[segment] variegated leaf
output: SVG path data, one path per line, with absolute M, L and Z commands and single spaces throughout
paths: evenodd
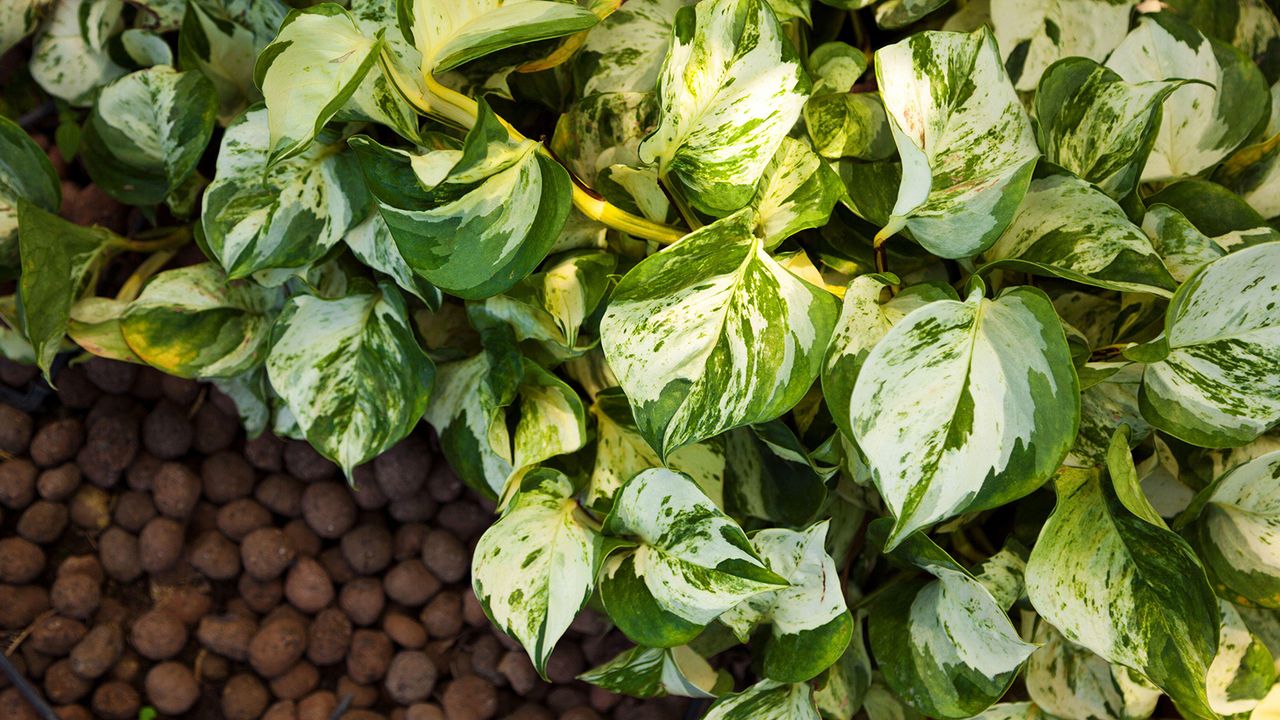
M 871 606 L 868 625 L 871 650 L 890 688 L 921 713 L 933 718 L 966 718 L 984 710 L 1002 696 L 1035 646 L 1020 640 L 1005 611 L 983 585 L 921 532 L 909 536 L 893 554 L 899 558 L 929 572 L 934 579 L 910 578 L 885 591 Z M 875 521 L 868 533 L 882 536 L 888 529 L 888 519 Z
M 876 7 L 875 18 L 878 26 L 888 29 L 896 29 L 903 28 L 914 23 L 929 14 L 947 4 L 948 0 L 885 0 Z M 836 0 L 842 4 L 849 3 L 856 5 L 871 4 L 872 0 Z
M 1143 200 L 1149 206 L 1164 204 L 1177 210 L 1200 232 L 1212 238 L 1229 253 L 1251 246 L 1280 240 L 1280 231 L 1268 224 L 1261 215 L 1240 196 L 1216 182 L 1197 177 L 1184 179 L 1166 186 Z
M 1035 89 L 1046 69 L 1061 58 L 1080 57 L 1101 62 L 1126 36 L 1134 0 L 992 0 L 990 10 L 994 33 L 1017 90 L 1030 91 Z
M 21 267 L 17 296 L 19 324 L 34 351 L 36 363 L 47 377 L 65 334 L 71 305 L 89 289 L 85 286 L 95 276 L 119 239 L 104 228 L 78 226 L 24 200 L 18 200 L 18 227 Z
M 0 116 L 0 276 L 7 276 L 17 269 L 19 261 L 19 224 L 18 209 L 19 201 L 26 201 L 46 211 L 56 212 L 61 204 L 61 188 L 60 181 L 45 153 L 16 122 Z
M 604 539 L 593 529 L 593 523 L 574 499 L 573 485 L 562 473 L 549 469 L 536 469 L 524 476 L 520 489 L 503 515 L 478 541 L 472 563 L 472 582 L 477 599 L 496 624 L 524 646 L 539 673 L 545 677 L 547 661 L 557 643 L 592 593 Z
M 1050 624 L 1042 621 L 1037 624 L 1033 640 L 1041 646 L 1029 657 L 1026 667 L 1025 682 L 1028 693 L 1037 706 L 1054 717 L 1064 720 L 1093 720 L 1097 718 L 1113 718 L 1117 720 L 1144 720 L 1152 715 L 1162 693 L 1139 673 L 1126 667 L 1110 663 L 1087 649 L 1069 641 Z
M 132 61 L 142 68 L 174 64 L 172 49 L 163 37 L 153 31 L 137 28 L 129 28 L 120 34 L 120 44 Z
M 352 97 L 378 59 L 382 46 L 381 37 L 366 36 L 346 8 L 332 3 L 324 3 L 293 12 L 284 20 L 274 41 L 262 51 L 254 68 L 255 83 L 261 88 L 268 111 L 269 145 L 269 164 L 300 153 L 324 126 Z
M 369 71 L 335 119 L 345 121 L 366 121 L 388 126 L 401 136 L 411 141 L 419 140 L 419 113 L 396 86 L 391 75 L 380 66 Z M 389 63 L 402 74 L 417 72 L 421 65 L 421 58 L 415 47 L 408 42 L 399 30 L 398 17 L 398 0 L 353 0 L 349 9 L 356 25 L 366 37 L 375 38 L 381 35 L 382 41 L 380 63 Z
M 834 562 L 825 550 L 828 522 L 820 522 L 800 532 L 781 528 L 768 528 L 753 534 L 751 543 L 769 568 L 789 582 L 791 587 L 752 596 L 722 615 L 720 619 L 744 644 L 759 625 L 769 623 L 771 632 L 762 655 L 764 677 L 782 682 L 806 682 L 839 660 L 848 646 L 852 635 L 853 621 L 845 602 L 841 581 Z
M 439 370 L 436 388 L 425 416 L 438 435 L 442 450 L 450 466 L 467 485 L 492 497 L 501 493 L 508 477 L 512 474 L 512 458 L 505 447 L 499 452 L 490 441 L 490 427 L 495 415 L 502 420 L 500 407 L 490 390 L 486 378 L 491 369 L 489 358 L 482 353 L 471 358 L 442 365 Z
M 225 126 L 246 107 L 262 98 L 253 76 L 255 58 L 272 40 L 289 10 L 280 0 L 188 0 L 179 35 L 179 61 L 183 69 L 197 69 L 214 84 L 219 100 L 219 119 Z
M 989 557 L 974 569 L 975 579 L 984 586 L 996 601 L 999 606 L 1007 611 L 1025 595 L 1025 586 L 1024 579 L 1027 551 L 1017 544 L 1003 548 Z
M 466 0 L 445 5 L 435 0 L 402 0 L 402 15 L 406 34 L 410 36 L 422 58 L 422 73 L 426 75 L 444 72 L 491 53 L 517 45 L 572 34 L 592 27 L 598 20 L 596 15 L 575 3 L 565 3 L 548 0 Z
M 812 688 L 806 683 L 783 684 L 771 680 L 763 680 L 743 691 L 726 695 L 713 704 L 703 720 L 821 720 L 814 701 Z
M 1264 643 L 1251 632 L 1235 607 L 1229 602 L 1219 599 L 1218 604 L 1221 617 L 1218 650 L 1210 667 L 1207 678 L 1209 705 L 1222 716 L 1237 716 L 1254 710 L 1271 689 L 1277 675 L 1272 655 Z
M 1164 100 L 1183 83 L 1178 80 L 1151 80 L 1127 83 L 1115 72 L 1087 58 L 1066 58 L 1050 66 L 1041 77 L 1034 101 L 1039 142 L 1047 159 L 1095 185 L 1117 201 L 1134 191 L 1156 138 Z M 1092 5 L 1095 0 L 1074 0 Z
M 30 75 L 48 94 L 77 106 L 87 106 L 92 102 L 94 93 L 98 88 L 126 72 L 112 60 L 107 47 L 108 40 L 123 27 L 122 14 L 124 4 L 122 0 L 56 0 L 44 26 L 37 35 L 33 45 L 29 67 Z
M 1168 297 L 1177 285 L 1146 235 L 1128 219 L 1123 209 L 1110 198 L 1087 182 L 1069 174 L 1046 174 L 1032 180 L 1022 202 L 1006 230 L 983 255 L 984 260 L 1030 272 L 1055 276 L 1112 290 L 1153 293 Z
M 846 651 L 827 673 L 825 679 L 815 691 L 815 701 L 824 720 L 851 720 L 863 705 L 872 681 L 872 665 L 866 646 L 864 630 L 864 613 L 858 613 L 854 618 L 854 626 L 851 641 Z
M 566 220 L 570 206 L 571 184 L 565 169 L 537 150 L 537 142 L 512 139 L 499 119 L 482 99 L 479 114 L 461 149 L 446 148 L 414 153 L 387 148 L 362 135 L 350 141 L 402 256 L 415 273 L 450 294 L 469 299 L 489 297 L 508 290 L 540 263 L 550 250 Z
M 1179 288 L 1168 308 L 1164 341 L 1169 349 L 1167 357 L 1146 367 L 1140 399 L 1143 414 L 1154 426 L 1185 441 L 1205 447 L 1235 447 L 1252 440 L 1280 421 L 1280 396 L 1274 389 L 1280 386 L 1280 302 L 1280 243 L 1269 242 L 1232 253 L 1204 267 Z
M 1161 81 L 1177 79 L 1202 81 L 1183 85 L 1171 93 L 1164 103 L 1160 129 L 1141 175 L 1143 181 L 1167 180 L 1198 173 L 1218 163 L 1247 138 L 1266 112 L 1266 83 L 1261 73 L 1247 56 L 1226 44 L 1206 37 L 1193 27 L 1167 12 L 1144 16 L 1108 59 L 1106 66 L 1128 82 Z
M 689 4 L 688 0 L 629 0 L 588 32 L 585 43 L 575 58 L 573 72 L 580 97 L 584 98 L 603 93 L 650 93 L 655 91 L 659 74 L 670 42 L 677 10 Z
M 325 254 L 355 224 L 365 217 L 369 197 L 353 159 L 342 151 L 340 141 L 316 142 L 300 155 L 269 166 L 267 110 L 259 106 L 240 116 L 224 133 L 217 162 L 215 178 L 204 194 L 203 230 L 208 249 L 230 278 L 239 279 L 264 270 L 299 271 Z
M 639 430 L 663 458 L 676 449 L 742 425 L 770 420 L 794 406 L 816 378 L 836 314 L 832 296 L 787 272 L 765 252 L 762 240 L 753 233 L 754 218 L 748 209 L 693 232 L 674 245 L 636 265 L 618 284 L 601 323 L 601 339 L 606 355 L 632 405 Z
M 650 647 L 674 647 L 688 642 L 714 619 L 747 597 L 788 585 L 785 580 L 767 568 L 739 526 L 712 503 L 688 476 L 668 469 L 649 469 L 638 474 L 619 490 L 603 528 L 608 536 L 633 538 L 639 545 L 610 556 L 600 582 L 601 599 L 614 622 L 633 641 Z
M 1125 508 L 1099 469 L 1063 469 L 1056 478 L 1057 504 L 1032 550 L 1026 574 L 1028 596 L 1036 610 L 1069 640 L 1108 660 L 1144 674 L 1171 697 L 1184 717 L 1215 718 L 1206 698 L 1206 674 L 1217 647 L 1219 616 L 1215 598 L 1198 560 L 1184 540 L 1170 531 L 1141 519 Z
M 805 126 L 819 155 L 831 159 L 846 157 L 871 161 L 887 159 L 895 153 L 895 144 L 883 103 L 877 94 L 842 92 L 816 95 L 807 102 L 804 111 Z
M 1143 368 L 1137 364 L 1128 364 L 1103 380 L 1083 390 L 1081 394 L 1081 418 L 1079 430 L 1070 454 L 1063 463 L 1075 467 L 1096 467 L 1104 464 L 1108 447 L 1115 429 L 1122 424 L 1130 428 L 1134 445 L 1150 435 L 1150 426 L 1142 416 L 1138 400 Z
M 702 656 L 686 645 L 669 648 L 649 648 L 637 646 L 623 652 L 607 662 L 580 675 L 578 679 L 614 693 L 641 698 L 651 698 L 671 695 L 695 698 L 713 698 L 732 687 L 732 678 L 724 671 L 716 672 Z
M 772 523 L 801 527 L 810 522 L 821 508 L 827 496 L 826 477 L 815 468 L 807 451 L 787 426 L 780 420 L 732 430 L 724 435 L 725 473 L 724 508 L 736 517 L 760 519 Z
M 1162 204 L 1156 204 L 1149 207 L 1143 218 L 1142 227 L 1173 277 L 1180 283 L 1186 281 L 1201 267 L 1226 254 L 1226 250 L 1217 242 L 1201 233 L 1181 212 L 1170 206 Z
M 333 300 L 298 294 L 288 300 L 275 326 L 266 366 L 271 385 L 284 401 L 315 449 L 338 464 L 349 477 L 354 468 L 379 454 L 406 436 L 424 413 L 435 373 L 433 364 L 421 350 L 409 324 L 405 304 L 395 286 L 384 282 Z
M 634 422 L 629 404 L 620 389 L 610 388 L 599 393 L 591 410 L 596 422 L 596 457 L 586 495 L 587 506 L 607 512 L 619 488 L 641 471 L 664 466 L 662 462 L 640 433 Z M 704 442 L 687 445 L 675 451 L 668 458 L 665 466 L 689 476 L 718 507 L 724 507 L 724 490 L 726 461 L 723 443 L 716 438 Z
M 213 85 L 198 72 L 177 72 L 167 66 L 158 66 L 132 73 L 113 82 L 102 89 L 84 130 L 81 153 L 87 171 L 96 183 L 110 194 L 125 203 L 137 205 L 157 205 L 171 195 L 194 171 L 211 137 L 217 109 L 217 98 Z
M 922 32 L 876 52 L 876 74 L 903 166 L 903 177 L 891 218 L 880 234 L 884 237 L 905 227 L 916 241 L 935 254 L 949 259 L 976 255 L 991 245 L 1012 219 L 1025 191 L 1039 153 L 1029 119 L 1007 76 L 993 35 L 985 28 L 972 33 Z
M 518 390 L 518 408 L 520 415 L 512 439 L 513 443 L 512 462 L 517 470 L 532 466 L 556 456 L 576 451 L 587 443 L 585 410 L 577 393 L 561 379 L 527 359 L 524 362 L 523 378 Z
M 800 115 L 810 84 L 796 53 L 769 5 L 763 0 L 706 0 L 677 12 L 672 43 L 659 79 L 660 112 L 658 127 L 640 146 L 640 158 L 647 163 L 657 163 L 659 175 L 679 183 L 695 208 L 719 218 L 748 204 L 767 165 Z
M 1260 141 L 1243 147 L 1227 159 L 1214 177 L 1235 192 L 1265 218 L 1280 216 L 1280 81 L 1276 81 L 1270 88 L 1271 111 Z
M 1067 453 L 1076 434 L 1079 417 L 1078 383 L 1059 321 L 1047 297 L 1036 288 L 1020 287 L 1005 291 L 996 300 L 985 300 L 979 287 L 963 302 L 943 299 L 918 308 L 900 321 L 874 346 L 861 367 L 849 404 L 853 437 L 868 460 L 874 481 L 897 520 L 888 542 L 891 548 L 917 529 L 966 512 L 1000 506 L 1034 491 L 1052 474 Z
M 121 331 L 120 319 L 129 303 L 111 298 L 99 297 L 85 297 L 75 302 L 70 308 L 67 327 L 67 336 L 79 346 L 95 356 L 126 362 L 142 362 L 126 343 Z
M 1189 535 L 1205 564 L 1212 582 L 1221 595 L 1235 602 L 1273 608 L 1280 607 L 1280 554 L 1276 550 L 1280 535 L 1280 466 L 1280 451 L 1274 451 L 1249 461 L 1223 474 L 1192 503 L 1198 514 Z
M 785 137 L 771 161 L 766 166 L 751 204 L 757 214 L 757 233 L 763 237 L 766 247 L 772 248 L 799 231 L 825 225 L 834 207 L 844 192 L 844 187 L 837 173 L 803 141 Z
M 190 378 L 233 377 L 248 371 L 260 364 L 266 356 L 274 314 L 282 302 L 282 292 L 249 283 L 228 283 L 225 274 L 212 262 L 162 272 L 151 280 L 137 299 L 130 303 L 121 320 L 121 331 L 126 342 L 141 360 L 169 374 Z
M 52 4 L 52 0 L 13 0 L 0 6 L 0 56 L 6 52 L 35 30 L 48 8 Z
M 374 209 L 365 220 L 350 228 L 343 237 L 343 241 L 361 263 L 390 277 L 404 290 L 424 301 L 429 307 L 438 308 L 442 300 L 440 290 L 414 274 L 402 256 L 380 212 Z
M 267 382 L 265 369 L 260 367 L 252 371 L 232 378 L 215 378 L 211 382 L 217 389 L 233 401 L 247 437 L 251 439 L 259 436 L 266 429 L 271 417 L 271 394 Z M 288 434 L 276 433 L 281 437 L 288 437 Z
M 640 173 L 638 150 L 640 142 L 656 121 L 656 97 L 651 93 L 627 92 L 609 92 L 587 96 L 570 106 L 557 123 L 552 145 L 558 158 L 578 177 L 594 187 L 600 187 L 603 193 L 609 189 L 601 186 L 600 178 L 613 166 L 621 165 Z M 656 174 L 650 173 L 656 181 Z
M 886 286 L 892 284 L 891 279 L 883 275 L 870 274 L 855 277 L 845 290 L 841 312 L 829 344 L 821 377 L 823 392 L 829 411 L 837 425 L 848 437 L 854 437 L 850 422 L 850 401 L 858 374 L 872 347 L 900 320 L 913 310 L 932 301 L 952 298 L 948 291 L 930 283 L 911 286 L 892 296 L 884 304 L 880 301 Z

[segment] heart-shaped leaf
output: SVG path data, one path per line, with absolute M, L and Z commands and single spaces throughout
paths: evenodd
M 18 124 L 7 118 L 0 117 L 0 275 L 16 270 L 19 260 L 18 232 L 19 228 L 18 206 L 21 199 L 47 211 L 56 213 L 61 203 L 61 188 L 59 179 L 45 153 L 22 129 Z

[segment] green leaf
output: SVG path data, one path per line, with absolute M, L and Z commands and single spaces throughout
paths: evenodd
M 421 350 L 409 324 L 406 307 L 396 287 L 384 282 L 333 300 L 298 294 L 289 299 L 276 323 L 266 366 L 271 385 L 284 401 L 315 449 L 338 464 L 349 477 L 355 467 L 377 456 L 407 435 L 424 413 L 435 373 L 433 364 Z
M 966 301 L 938 300 L 909 313 L 873 347 L 862 366 L 849 405 L 853 436 L 869 463 L 874 481 L 897 520 L 888 542 L 891 549 L 916 529 L 967 512 L 996 507 L 1031 493 L 1053 473 L 1071 446 L 1079 421 L 1079 389 L 1062 329 L 1047 297 L 1035 288 L 1019 287 L 1005 291 L 995 300 L 984 299 L 979 288 Z
M 36 29 L 52 0 L 13 0 L 0 7 L 0 54 L 4 54 Z
M 1280 216 L 1280 81 L 1270 87 L 1271 113 L 1260 142 L 1244 146 L 1226 160 L 1215 175 L 1216 179 L 1228 187 L 1263 216 L 1269 218 Z
M 284 21 L 276 38 L 259 56 L 254 71 L 255 83 L 261 88 L 268 110 L 269 144 L 269 165 L 302 151 L 352 96 L 371 68 L 376 64 L 382 44 L 381 39 L 365 35 L 345 8 L 332 3 L 324 3 L 290 13 Z
M 590 28 L 598 22 L 597 16 L 579 5 L 546 0 L 471 0 L 447 6 L 432 0 L 401 0 L 400 10 L 401 22 L 422 57 L 422 74 L 441 73 L 491 53 L 521 44 L 563 36 Z
M 886 0 L 878 5 L 875 12 L 876 22 L 879 27 L 889 29 L 896 29 L 903 28 L 923 18 L 930 13 L 947 4 L 948 0 Z M 867 5 L 872 3 L 865 0 L 835 0 L 837 4 Z
M 1232 253 L 1204 267 L 1180 287 L 1169 304 L 1164 330 L 1170 354 L 1161 361 L 1146 366 L 1140 399 L 1143 415 L 1157 428 L 1187 442 L 1205 447 L 1234 447 L 1247 443 L 1280 421 L 1280 398 L 1274 390 L 1280 385 L 1280 305 L 1275 300 L 1280 291 L 1280 243 L 1270 242 Z
M 18 124 L 7 118 L 0 116 L 0 275 L 6 275 L 17 267 L 19 260 L 18 234 L 19 226 L 18 209 L 19 201 L 26 201 L 48 212 L 56 212 L 61 204 L 61 184 L 46 154 L 22 129 Z
M 1129 82 L 1156 81 L 1178 79 L 1202 81 L 1178 87 L 1164 102 L 1162 125 L 1141 176 L 1142 181 L 1167 180 L 1198 173 L 1218 163 L 1245 140 L 1264 116 L 1267 108 L 1267 84 L 1260 71 L 1243 53 L 1221 42 L 1207 38 L 1194 28 L 1167 12 L 1142 16 L 1138 25 L 1115 50 L 1107 61 L 1107 67 Z
M 1177 210 L 1201 232 L 1214 238 L 1228 250 L 1259 243 L 1280 240 L 1280 232 L 1266 223 L 1263 217 L 1238 195 L 1220 184 L 1200 178 L 1187 178 L 1167 186 L 1145 199 L 1146 205 L 1166 204 Z
M 757 212 L 757 233 L 763 237 L 766 247 L 770 249 L 799 231 L 825 225 L 834 207 L 845 191 L 838 174 L 803 142 L 788 137 L 784 138 L 776 153 L 765 169 L 751 204 Z
M 810 83 L 795 51 L 769 5 L 763 0 L 709 0 L 678 10 L 671 46 L 659 79 L 660 114 L 657 129 L 639 146 L 641 160 L 657 164 L 659 175 L 678 182 L 695 208 L 714 216 L 725 216 L 749 203 L 771 159 L 801 113 Z
M 580 675 L 578 679 L 614 693 L 641 698 L 651 698 L 671 695 L 695 698 L 715 698 L 724 685 L 731 687 L 732 681 L 724 671 L 716 672 L 702 656 L 686 645 L 669 648 L 649 648 L 637 646 L 623 652 L 607 662 Z
M 1030 122 L 1002 65 L 994 36 L 985 28 L 970 34 L 924 31 L 876 52 L 876 73 L 898 150 L 903 160 L 903 178 L 889 224 L 880 232 L 883 237 L 904 228 L 931 253 L 949 258 L 974 256 L 991 245 L 1011 220 L 1025 192 L 1039 154 Z
M 649 93 L 654 92 L 670 41 L 677 11 L 687 4 L 687 0 L 629 0 L 588 32 L 585 43 L 575 58 L 573 72 L 579 96 L 584 99 L 600 93 Z
M 65 335 L 71 307 L 89 288 L 118 238 L 105 228 L 78 226 L 26 201 L 18 200 L 18 228 L 22 272 L 18 286 L 18 315 L 20 325 L 34 350 L 36 362 L 47 378 Z
M 255 59 L 271 41 L 290 10 L 278 0 L 188 0 L 178 39 L 179 62 L 183 69 L 200 71 L 214 84 L 219 100 L 219 121 L 226 126 L 249 105 L 263 99 L 253 77 Z
M 210 140 L 217 108 L 217 98 L 212 84 L 197 72 L 177 72 L 167 66 L 158 66 L 126 75 L 103 88 L 86 125 L 81 148 L 81 156 L 90 175 L 97 184 L 120 201 L 136 205 L 156 205 L 163 201 L 190 177 Z
M 537 142 L 513 140 L 500 120 L 482 99 L 479 115 L 462 148 L 431 150 L 421 154 L 387 148 L 364 136 L 350 141 L 402 256 L 414 272 L 445 292 L 468 299 L 479 299 L 505 292 L 531 271 L 547 256 L 567 218 L 572 190 L 569 177 L 561 166 L 537 150 Z
M 1280 607 L 1280 559 L 1276 550 L 1276 540 L 1280 538 L 1280 459 L 1280 450 L 1261 456 L 1232 469 L 1218 477 L 1193 503 L 1199 510 L 1188 536 L 1204 562 L 1212 583 L 1219 594 L 1235 602 L 1271 608 Z
M 402 256 L 380 212 L 374 210 L 365 220 L 350 228 L 342 239 L 358 260 L 367 266 L 388 276 L 402 289 L 416 296 L 432 308 L 438 308 L 442 301 L 440 290 L 414 274 Z
M 689 476 L 667 469 L 648 469 L 634 476 L 619 492 L 604 525 L 605 535 L 633 538 L 639 546 L 613 554 L 606 563 L 600 583 L 601 597 L 610 616 L 627 636 L 639 644 L 655 647 L 672 647 L 687 643 L 711 621 L 747 597 L 788 585 L 786 580 L 769 570 L 751 545 L 741 528 L 710 501 Z
M 990 10 L 994 34 L 1018 91 L 1034 91 L 1048 68 L 1061 59 L 1069 57 L 1100 61 L 1125 39 L 1133 4 L 1130 0 L 992 0 Z
M 1128 219 L 1123 209 L 1110 198 L 1083 180 L 1069 174 L 1046 174 L 1031 181 L 1023 201 L 1006 230 L 983 255 L 983 259 L 1040 274 L 1044 273 L 1108 289 L 1132 292 L 1147 292 L 1168 297 L 1177 285 L 1146 235 Z
M 130 58 L 140 67 L 145 68 L 164 65 L 172 66 L 174 62 L 172 49 L 163 37 L 153 31 L 136 28 L 130 28 L 121 33 L 120 38 L 121 45 Z
M 814 700 L 812 688 L 806 683 L 783 684 L 770 680 L 763 680 L 743 691 L 726 695 L 713 704 L 703 720 L 820 720 Z
M 725 472 L 725 508 L 736 517 L 752 517 L 775 523 L 796 526 L 806 525 L 821 508 L 826 497 L 825 477 L 816 470 L 808 456 L 808 452 L 785 424 L 780 420 L 732 430 L 724 436 Z
M 935 718 L 966 718 L 984 710 L 1002 696 L 1035 646 L 1020 640 L 1005 611 L 983 585 L 922 533 L 910 534 L 893 555 L 930 573 L 934 579 L 910 578 L 890 587 L 871 605 L 868 625 L 871 650 L 889 687 L 920 712 Z M 873 524 L 868 533 L 884 536 L 890 522 L 883 518 Z
M 836 313 L 832 296 L 789 273 L 765 252 L 762 240 L 752 232 L 754 221 L 749 209 L 700 229 L 634 267 L 617 286 L 601 323 L 601 341 L 611 366 L 631 403 L 640 431 L 662 458 L 683 445 L 709 438 L 731 428 L 774 419 L 797 403 L 817 376 Z
M 267 110 L 259 106 L 240 116 L 224 133 L 216 168 L 216 176 L 204 194 L 203 228 L 209 252 L 234 280 L 265 270 L 299 271 L 320 258 L 345 235 L 348 229 L 365 217 L 369 197 L 353 159 L 343 152 L 342 142 L 315 142 L 299 155 L 269 166 Z
M 1208 672 L 1207 685 L 1210 706 L 1221 715 L 1234 716 L 1254 710 L 1271 689 L 1277 675 L 1271 653 L 1263 642 L 1251 632 L 1234 606 L 1227 601 L 1219 599 L 1218 604 L 1221 615 L 1218 650 Z
M 828 522 L 819 522 L 801 532 L 779 528 L 767 528 L 752 535 L 751 543 L 769 568 L 790 583 L 789 587 L 751 597 L 722 615 L 720 619 L 745 643 L 760 624 L 770 624 L 770 634 L 763 651 L 763 676 L 782 682 L 806 682 L 839 660 L 848 646 L 852 635 L 853 621 L 845 602 L 841 582 L 834 562 L 825 550 Z
M 1219 619 L 1216 601 L 1200 563 L 1184 540 L 1168 530 L 1132 515 L 1120 502 L 1110 484 L 1102 482 L 1102 471 L 1065 469 L 1056 478 L 1058 503 L 1030 554 L 1026 575 L 1028 597 L 1038 612 L 1072 642 L 1084 646 L 1104 659 L 1141 672 L 1169 695 L 1184 717 L 1215 718 L 1206 698 L 1206 674 L 1216 649 Z
M 140 360 L 169 374 L 190 378 L 230 377 L 239 375 L 259 365 L 266 357 L 274 314 L 283 300 L 280 292 L 248 283 L 228 283 L 225 274 L 212 262 L 161 272 L 145 288 L 139 297 L 129 305 L 121 320 L 121 331 L 125 341 Z
M 539 673 L 545 677 L 547 659 L 575 616 L 591 596 L 604 539 L 592 529 L 592 523 L 573 498 L 573 484 L 559 471 L 539 468 L 526 475 L 506 512 L 478 541 L 472 563 L 472 581 L 477 599 L 496 624 L 524 646 Z
M 1091 718 L 1115 718 L 1119 720 L 1144 720 L 1152 715 L 1162 693 L 1137 672 L 1123 666 L 1110 663 L 1087 649 L 1069 641 L 1050 624 L 1039 621 L 1033 638 L 1040 646 L 1029 658 L 1026 666 L 1025 683 L 1029 695 L 1036 705 L 1054 717 L 1075 720 L 1087 720 Z
M 587 490 L 586 503 L 591 508 L 607 511 L 620 487 L 642 470 L 663 467 L 663 463 L 638 430 L 625 395 L 616 387 L 599 392 L 590 411 L 596 420 L 596 457 Z M 690 477 L 718 507 L 723 507 L 726 461 L 723 443 L 716 438 L 705 442 L 686 445 L 671 453 L 665 465 Z
M 863 614 L 859 613 L 855 618 L 851 642 L 843 655 L 829 670 L 822 685 L 815 692 L 815 701 L 822 717 L 828 720 L 851 720 L 864 703 L 872 680 L 871 662 L 866 647 L 863 628 Z
M 107 46 L 108 40 L 122 28 L 123 0 L 57 0 L 46 22 L 37 35 L 32 48 L 29 69 L 31 76 L 46 93 L 76 106 L 86 106 L 91 104 L 95 90 L 126 72 L 111 59 Z
M 1119 200 L 1134 191 L 1157 136 L 1163 102 L 1184 83 L 1178 80 L 1149 80 L 1141 82 L 1126 82 L 1115 72 L 1087 58 L 1066 58 L 1049 66 L 1041 77 L 1034 101 L 1038 139 L 1047 159 L 1095 185 L 1114 199 Z

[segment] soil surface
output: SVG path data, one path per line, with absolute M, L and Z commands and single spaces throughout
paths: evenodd
M 263 436 L 247 441 L 230 401 L 213 387 L 98 358 L 60 369 L 53 392 L 28 368 L 0 359 L 0 649 L 64 719 L 134 720 L 148 706 L 162 717 L 291 720 L 487 720 L 494 717 L 522 720 L 655 720 L 687 717 L 688 701 L 624 699 L 574 679 L 579 673 L 631 646 L 601 615 L 586 611 L 560 643 L 549 664 L 550 685 L 538 678 L 524 651 L 489 624 L 469 586 L 470 551 L 492 520 L 492 506 L 467 490 L 437 455 L 435 440 L 425 427 L 357 472 L 355 488 L 305 443 Z M 27 720 L 41 717 L 0 675 L 0 719 Z

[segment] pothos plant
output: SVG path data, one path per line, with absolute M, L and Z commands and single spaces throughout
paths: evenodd
M 1275 713 L 1280 587 L 1280 233 L 1267 221 L 1280 213 L 1280 22 L 1261 0 L 972 0 L 958 7 L 936 0 L 581 0 L 355 0 L 291 10 L 275 0 L 21 0 L 0 11 L 4 48 L 34 31 L 27 71 L 58 111 L 57 143 L 98 185 L 155 224 L 128 237 L 59 219 L 59 179 L 43 152 L 14 121 L 0 121 L 0 266 L 17 278 L 16 294 L 2 300 L 4 353 L 44 368 L 69 347 L 213 382 L 237 402 L 248 430 L 306 439 L 349 474 L 427 420 L 458 475 L 498 503 L 499 517 L 474 550 L 473 589 L 494 622 L 525 646 L 539 673 L 578 611 L 596 605 L 637 645 L 582 678 L 621 693 L 715 698 L 707 718 L 1140 718 L 1173 712 L 1196 718 Z M 737 689 L 713 656 L 745 642 L 759 682 Z M 97 295 L 107 262 L 145 253 L 115 297 Z M 194 238 L 208 262 L 164 271 L 175 249 Z

